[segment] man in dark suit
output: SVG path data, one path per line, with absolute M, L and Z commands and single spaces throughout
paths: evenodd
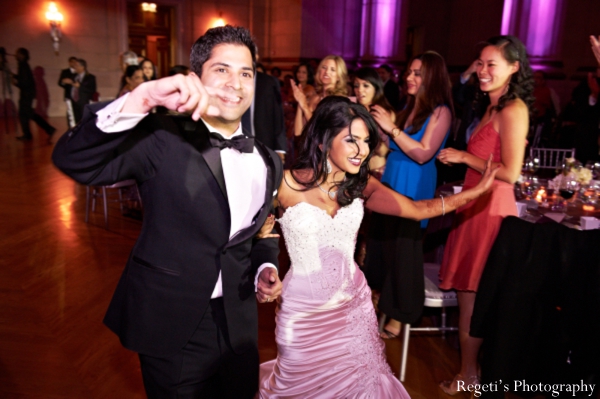
M 23 141 L 28 141 L 32 140 L 32 134 L 30 128 L 30 120 L 32 120 L 40 127 L 45 130 L 48 135 L 48 142 L 50 142 L 53 134 L 57 130 L 52 126 L 33 109 L 32 104 L 36 96 L 36 88 L 33 74 L 29 64 L 29 53 L 27 49 L 23 48 L 19 48 L 16 52 L 16 57 L 18 64 L 18 70 L 17 74 L 13 74 L 12 80 L 14 85 L 18 87 L 20 91 L 19 102 L 19 120 L 21 125 L 22 133 L 17 139 Z
M 58 81 L 58 85 L 64 89 L 64 99 L 70 99 L 71 97 L 72 82 L 74 81 L 76 75 L 75 66 L 77 61 L 77 57 L 71 57 L 68 59 L 69 67 L 70 68 L 62 69 Z
M 64 89 L 63 99 L 67 102 L 67 100 L 71 101 L 71 96 L 72 84 L 76 76 L 75 65 L 77 61 L 77 57 L 71 57 L 68 59 L 69 67 L 70 68 L 62 69 L 58 81 L 58 85 Z M 67 103 L 67 107 L 71 106 L 71 110 L 67 109 L 67 120 L 68 126 L 74 126 L 74 117 L 72 113 L 72 106 Z
M 72 103 L 75 120 L 75 123 L 79 123 L 82 119 L 84 107 L 91 102 L 96 92 L 96 80 L 94 75 L 90 74 L 87 70 L 87 62 L 82 59 L 77 59 L 74 67 L 76 74 L 75 78 L 71 83 L 72 86 L 70 96 Z
M 277 152 L 283 163 L 285 158 L 287 142 L 285 132 L 285 124 L 282 99 L 279 84 L 276 78 L 260 72 L 257 72 L 255 76 L 255 90 L 254 99 L 251 106 L 244 114 L 242 120 L 243 128 L 249 131 L 255 137 L 269 148 Z
M 383 64 L 376 70 L 384 83 L 384 94 L 386 98 L 390 104 L 396 111 L 400 111 L 400 94 L 398 85 L 391 79 L 392 70 L 387 64 Z
M 254 94 L 255 46 L 247 29 L 226 26 L 208 30 L 193 46 L 190 60 L 193 73 L 146 82 L 112 103 L 88 106 L 81 123 L 62 137 L 55 147 L 53 160 L 60 169 L 82 184 L 94 185 L 107 184 L 126 179 L 136 179 L 144 206 L 144 224 L 115 292 L 104 321 L 119 337 L 125 347 L 138 352 L 147 395 L 152 398 L 252 398 L 258 388 L 258 365 L 256 300 L 269 303 L 281 293 L 281 283 L 277 275 L 278 239 L 269 238 L 257 239 L 256 234 L 269 216 L 273 199 L 282 177 L 282 166 L 277 154 L 241 130 L 241 117 L 250 105 Z M 149 113 L 157 105 L 183 113 L 190 112 L 192 117 L 173 117 Z

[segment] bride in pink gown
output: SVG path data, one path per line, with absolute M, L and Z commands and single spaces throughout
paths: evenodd
M 306 141 L 295 166 L 285 174 L 277 196 L 283 213 L 279 220 L 291 260 L 291 267 L 285 278 L 276 317 L 277 358 L 261 365 L 259 398 L 409 398 L 408 393 L 392 373 L 385 359 L 384 346 L 378 334 L 376 315 L 371 302 L 371 293 L 364 276 L 353 259 L 357 233 L 363 214 L 363 206 L 378 212 L 421 220 L 449 212 L 481 195 L 490 187 L 496 172 L 488 169 L 475 187 L 452 197 L 414 202 L 387 188 L 375 179 L 368 178 L 368 160 L 378 141 L 378 127 L 368 112 L 361 106 L 341 97 L 330 96 L 321 102 L 305 129 Z

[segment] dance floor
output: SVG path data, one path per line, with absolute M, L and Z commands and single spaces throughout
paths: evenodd
M 117 206 L 113 204 L 109 210 L 109 228 L 105 228 L 101 208 L 91 215 L 89 224 L 84 223 L 86 189 L 66 177 L 53 166 L 50 160 L 53 145 L 49 144 L 45 133 L 33 126 L 34 139 L 30 143 L 15 140 L 16 120 L 0 119 L 0 313 L 0 398 L 89 399 L 123 398 L 132 399 L 145 397 L 136 353 L 123 349 L 115 335 L 102 324 L 103 316 L 128 256 L 141 227 L 139 220 L 121 215 Z M 405 385 L 412 398 L 448 398 L 436 387 L 439 381 L 451 378 L 460 366 L 455 334 L 445 341 L 438 335 L 414 334 L 411 339 Z M 274 304 L 259 305 L 259 345 L 261 362 L 276 357 L 274 337 Z M 394 373 L 398 374 L 401 350 L 400 339 L 386 341 L 388 360 Z M 49 120 L 58 130 L 54 141 L 66 130 L 66 119 L 57 117 Z M 281 262 L 287 264 L 286 254 L 282 251 Z

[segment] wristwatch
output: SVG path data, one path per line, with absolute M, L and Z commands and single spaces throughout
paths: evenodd
M 390 136 L 394 139 L 401 133 L 401 129 L 400 129 L 397 127 L 396 127 L 391 130 Z

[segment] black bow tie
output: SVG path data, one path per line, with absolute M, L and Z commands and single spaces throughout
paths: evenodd
M 238 135 L 231 139 L 225 139 L 219 134 L 210 132 L 210 141 L 213 147 L 221 149 L 228 148 L 232 148 L 237 150 L 242 153 L 253 153 L 254 147 L 254 138 L 243 135 Z

